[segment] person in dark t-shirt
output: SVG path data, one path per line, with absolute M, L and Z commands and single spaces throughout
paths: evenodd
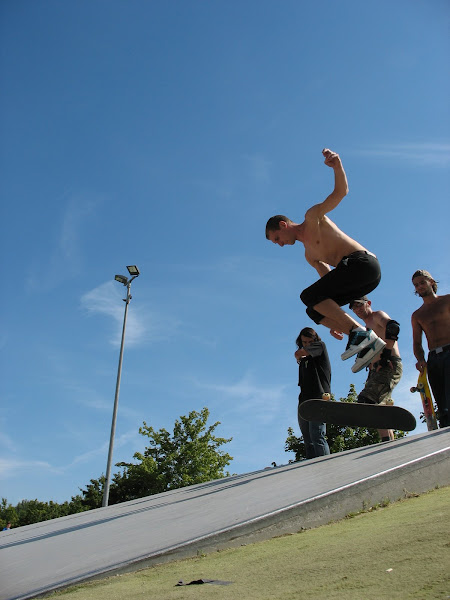
M 298 399 L 298 408 L 302 402 L 311 399 L 321 399 L 324 393 L 331 394 L 331 367 L 326 346 L 317 333 L 310 327 L 302 329 L 296 340 L 297 349 L 295 357 L 299 365 L 299 381 L 300 393 Z M 325 437 L 326 431 L 326 423 L 302 420 L 298 410 L 298 421 L 305 445 L 307 459 L 330 454 L 329 447 Z

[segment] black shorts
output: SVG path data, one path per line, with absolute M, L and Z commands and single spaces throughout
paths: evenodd
M 340 306 L 348 304 L 353 300 L 368 294 L 377 287 L 381 279 L 381 272 L 378 259 L 372 254 L 366 251 L 356 251 L 341 260 L 336 267 L 302 292 L 299 299 L 308 307 L 306 311 L 316 324 L 323 320 L 323 316 L 312 307 L 327 299 L 332 299 Z

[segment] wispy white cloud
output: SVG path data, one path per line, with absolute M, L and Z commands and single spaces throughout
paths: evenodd
M 60 386 L 70 392 L 70 402 L 75 402 L 90 409 L 96 410 L 112 414 L 114 398 L 112 386 L 111 389 L 111 396 L 107 397 L 97 392 L 90 387 L 81 385 L 75 382 L 67 382 L 61 379 Z M 119 403 L 118 412 L 121 417 L 125 417 L 134 421 L 141 418 L 141 412 L 127 406 L 123 403 Z
M 194 382 L 197 387 L 207 390 L 216 392 L 218 395 L 234 400 L 230 405 L 230 412 L 235 412 L 238 414 L 247 413 L 251 414 L 251 419 L 263 423 L 268 423 L 276 419 L 280 411 L 280 407 L 286 400 L 285 395 L 286 385 L 264 385 L 255 383 L 251 374 L 247 373 L 238 382 L 227 384 L 220 384 L 196 381 Z
M 0 445 L 13 453 L 16 449 L 15 445 L 12 439 L 6 434 L 2 432 L 0 432 Z
M 258 183 L 268 183 L 270 180 L 270 174 L 271 162 L 266 159 L 262 156 L 258 154 L 243 154 L 242 156 L 243 160 L 247 162 L 249 166 L 249 171 L 252 178 Z
M 28 460 L 13 458 L 0 458 L 0 476 L 5 478 L 13 476 L 20 476 L 24 473 L 30 471 L 42 470 L 43 471 L 50 471 L 56 473 L 61 471 L 54 467 L 49 463 L 44 461 Z
M 224 177 L 216 180 L 203 178 L 204 179 L 195 178 L 191 181 L 192 185 L 209 195 L 217 197 L 223 199 L 228 200 L 233 194 L 234 185 L 232 180 Z
M 67 192 L 62 195 L 61 202 L 65 201 L 65 206 L 58 230 L 46 232 L 54 238 L 54 245 L 50 250 L 50 256 L 44 257 L 45 268 L 35 260 L 27 280 L 27 287 L 31 290 L 47 289 L 55 287 L 59 283 L 72 277 L 78 273 L 82 267 L 82 236 L 86 220 L 91 216 L 102 201 L 102 198 L 96 197 L 90 194 L 75 194 Z
M 249 180 L 253 183 L 260 184 L 265 184 L 269 182 L 271 177 L 271 169 L 272 163 L 259 153 L 245 153 L 238 156 L 236 160 L 226 164 L 222 164 L 219 172 L 216 177 L 211 176 L 200 179 L 196 178 L 191 181 L 193 185 L 209 195 L 222 199 L 231 200 L 236 194 L 243 184 L 247 184 Z
M 433 167 L 446 167 L 450 165 L 450 143 L 442 143 L 425 142 L 421 143 L 394 143 L 379 145 L 375 145 L 370 148 L 360 148 L 359 154 L 370 156 L 395 160 L 409 163 L 415 166 Z
M 97 458 L 103 456 L 106 458 L 109 446 L 109 439 L 98 447 L 78 455 L 68 464 L 59 466 L 55 466 L 45 461 L 34 460 L 30 460 L 19 458 L 0 458 L 0 477 L 5 478 L 18 477 L 22 477 L 27 473 L 32 471 L 34 475 L 38 472 L 43 472 L 61 475 L 70 471 L 75 466 L 81 464 L 88 464 Z M 142 445 L 141 437 L 137 431 L 133 429 L 116 437 L 114 441 L 114 449 L 117 450 L 122 447 L 130 445 L 133 452 Z
M 107 282 L 86 293 L 81 297 L 81 305 L 88 313 L 105 315 L 112 318 L 116 325 L 114 337 L 111 341 L 114 345 L 120 344 L 124 315 L 124 305 L 120 302 L 121 296 L 113 282 Z M 126 341 L 128 345 L 135 345 L 142 341 L 145 334 L 145 324 L 139 320 L 136 309 L 133 311 L 128 311 L 126 329 Z
M 80 197 L 76 196 L 71 198 L 66 207 L 61 228 L 59 240 L 59 247 L 65 259 L 73 264 L 78 264 L 80 257 L 80 235 L 82 231 L 85 220 L 92 214 L 99 203 L 99 199 L 95 199 L 91 197 L 87 196 Z
M 109 439 L 98 447 L 83 453 L 77 456 L 67 465 L 62 467 L 62 470 L 66 471 L 75 465 L 89 463 L 94 459 L 103 456 L 106 458 L 109 446 Z M 114 442 L 114 451 L 122 447 L 130 445 L 135 449 L 143 444 L 139 444 L 141 438 L 140 434 L 135 430 L 131 430 L 115 437 Z
M 121 296 L 113 282 L 107 282 L 84 294 L 81 299 L 81 305 L 88 313 L 105 315 L 112 318 L 116 324 L 114 336 L 111 340 L 112 345 L 119 345 L 121 339 L 124 316 L 124 304 L 120 302 Z M 143 342 L 146 336 L 147 330 L 147 325 L 144 318 L 138 314 L 138 310 L 133 307 L 133 311 L 128 310 L 126 328 L 126 344 L 132 346 Z
M 125 343 L 128 347 L 168 339 L 173 336 L 179 327 L 178 319 L 172 319 L 164 315 L 153 312 L 152 313 L 133 307 L 133 310 L 129 310 L 127 316 Z M 91 314 L 101 314 L 113 319 L 116 324 L 114 336 L 110 340 L 113 345 L 118 346 L 121 340 L 124 317 L 124 303 L 120 301 L 122 298 L 114 282 L 107 282 L 85 293 L 81 298 L 81 307 Z
M 243 285 L 250 284 L 254 289 L 256 285 L 273 288 L 275 284 L 279 286 L 284 284 L 290 272 L 291 267 L 288 261 L 280 262 L 279 257 L 270 258 L 256 255 L 240 253 L 239 255 L 233 254 L 221 256 L 211 260 L 198 263 L 192 262 L 174 263 L 166 268 L 178 273 L 185 275 L 186 273 L 203 274 L 210 288 L 214 288 L 210 283 L 211 278 L 227 283 L 227 290 L 233 286 L 241 290 Z M 226 290 L 221 289 L 219 293 L 223 296 Z M 206 289 L 202 288 L 202 294 L 207 293 Z M 234 288 L 230 296 L 235 296 Z

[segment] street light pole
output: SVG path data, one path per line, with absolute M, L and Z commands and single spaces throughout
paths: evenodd
M 128 310 L 128 306 L 132 298 L 130 291 L 132 281 L 140 274 L 136 266 L 126 267 L 132 276 L 129 280 L 126 276 L 118 275 L 115 276 L 116 281 L 124 284 L 127 289 L 126 298 L 124 299 L 125 307 L 120 350 L 114 402 L 113 414 L 111 428 L 109 448 L 103 496 L 102 507 L 108 506 L 109 497 L 110 481 L 113 451 L 117 414 L 120 386 L 124 347 L 124 343 Z

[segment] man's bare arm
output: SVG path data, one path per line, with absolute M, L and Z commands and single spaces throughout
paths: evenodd
M 318 273 L 320 277 L 322 277 L 331 271 L 331 266 L 326 263 L 322 261 L 314 259 L 310 259 L 305 253 L 305 257 L 308 263 L 314 268 L 315 268 Z
M 423 332 L 422 328 L 414 314 L 413 314 L 411 319 L 413 334 L 413 352 L 417 360 L 416 367 L 422 373 L 425 366 L 426 367 L 425 355 L 422 343 L 422 336 Z
M 335 184 L 333 192 L 322 202 L 310 208 L 305 215 L 308 217 L 315 217 L 320 218 L 338 206 L 341 201 L 348 193 L 348 184 L 346 175 L 339 155 L 328 149 L 324 149 L 322 152 L 325 159 L 325 164 L 330 167 L 333 168 L 335 177 Z
M 383 336 L 378 333 L 386 343 L 386 349 L 391 350 L 393 349 L 396 340 L 392 339 L 386 339 L 384 334 L 387 325 L 390 320 L 389 315 L 383 311 L 377 311 L 373 313 L 374 322 L 377 326 L 379 332 L 383 332 Z

